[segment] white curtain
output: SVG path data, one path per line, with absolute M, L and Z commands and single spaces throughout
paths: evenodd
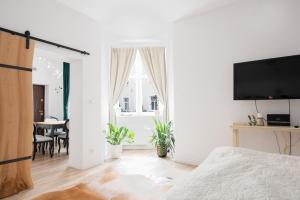
M 167 122 L 169 119 L 169 112 L 168 91 L 168 86 L 167 71 L 165 53 L 165 48 L 161 47 L 146 47 L 144 48 L 139 48 L 139 51 L 149 76 L 153 83 L 154 87 L 155 90 L 158 95 L 159 101 L 162 103 L 163 107 L 163 121 Z
M 109 111 L 109 119 L 110 123 L 116 124 L 116 115 L 114 107 L 117 103 L 121 94 L 122 91 L 125 85 L 128 80 L 131 69 L 135 59 L 136 53 L 136 49 L 132 48 L 113 48 L 111 51 L 111 56 L 110 77 L 110 90 Z

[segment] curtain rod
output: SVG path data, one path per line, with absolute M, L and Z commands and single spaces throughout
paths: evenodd
M 16 35 L 27 38 L 26 39 L 26 48 L 29 48 L 29 41 L 30 39 L 44 43 L 55 46 L 59 48 L 63 48 L 68 50 L 73 51 L 86 55 L 90 55 L 91 54 L 85 51 L 80 50 L 63 45 L 53 42 L 49 41 L 36 37 L 30 36 L 30 32 L 29 31 L 25 31 L 25 34 L 21 33 L 7 29 L 0 27 L 0 31 L 6 32 L 12 34 L 12 35 Z

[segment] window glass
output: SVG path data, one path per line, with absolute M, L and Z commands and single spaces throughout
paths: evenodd
M 136 58 L 129 76 L 129 79 L 126 84 L 123 90 L 119 99 L 119 106 L 122 114 L 129 113 L 137 113 L 139 114 L 153 112 L 159 109 L 159 104 L 158 100 L 157 95 L 154 90 L 153 86 L 148 76 L 139 52 L 137 52 Z
M 142 107 L 142 111 L 145 112 L 152 112 L 156 110 L 158 110 L 158 101 L 157 96 L 152 85 L 152 84 L 148 78 L 143 78 L 142 81 L 142 102 L 143 100 Z
M 121 108 L 121 112 L 136 112 L 136 93 L 137 95 L 136 88 L 136 83 L 134 78 L 130 78 L 127 82 L 125 86 L 119 99 L 119 107 Z

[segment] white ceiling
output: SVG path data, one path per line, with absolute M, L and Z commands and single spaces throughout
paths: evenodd
M 235 0 L 55 0 L 96 20 L 102 22 L 113 20 L 117 18 L 129 17 L 132 18 L 154 18 L 158 20 L 166 22 L 170 22 L 192 15 L 216 8 L 232 2 Z
M 102 28 L 112 35 L 118 38 L 134 39 L 141 38 L 153 38 L 157 39 L 162 36 L 166 38 L 166 34 L 171 28 L 171 23 L 182 18 L 202 13 L 233 2 L 237 0 L 56 0 L 56 1 L 85 15 L 101 23 Z

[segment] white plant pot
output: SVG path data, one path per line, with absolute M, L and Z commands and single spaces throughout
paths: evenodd
M 110 157 L 116 159 L 116 158 L 120 158 L 122 154 L 122 145 L 113 145 L 109 144 L 108 147 L 109 145 L 109 149 Z

